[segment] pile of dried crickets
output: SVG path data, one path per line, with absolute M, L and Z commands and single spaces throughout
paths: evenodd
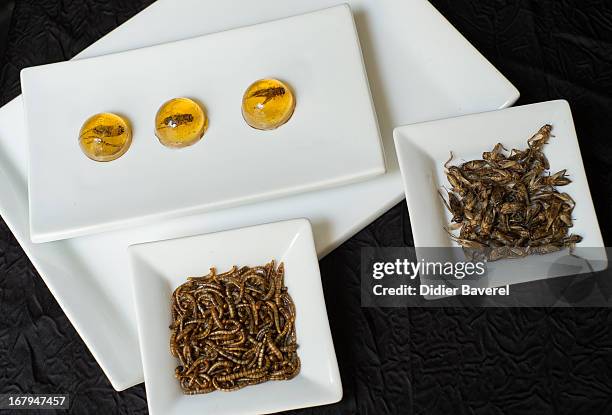
M 445 165 L 445 172 L 452 189 L 448 192 L 448 201 L 442 196 L 444 203 L 452 215 L 452 223 L 447 229 L 452 238 L 459 243 L 470 256 L 493 261 L 505 258 L 517 258 L 532 254 L 543 254 L 574 246 L 583 238 L 568 231 L 572 226 L 572 212 L 576 203 L 569 195 L 558 191 L 557 187 L 571 183 L 564 169 L 550 176 L 549 163 L 542 150 L 551 137 L 552 125 L 544 125 L 528 142 L 528 148 L 524 150 L 514 149 L 508 153 L 500 142 L 489 152 L 484 152 L 481 160 L 468 161 L 458 166 L 449 166 L 452 156 Z M 451 233 L 459 229 L 458 237 Z
M 289 380 L 300 372 L 300 360 L 297 353 L 295 326 L 296 310 L 293 302 L 284 285 L 284 267 L 282 263 L 276 268 L 273 260 L 265 266 L 234 268 L 227 272 L 218 275 L 213 267 L 207 276 L 192 277 L 174 291 L 172 300 L 171 353 L 179 359 L 180 364 L 176 369 L 175 373 L 185 394 L 208 393 L 217 390 L 230 391 L 271 380 Z

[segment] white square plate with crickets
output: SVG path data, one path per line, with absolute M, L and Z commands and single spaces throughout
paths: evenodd
M 607 257 L 591 196 L 569 105 L 566 101 L 559 100 L 401 127 L 393 133 L 403 178 L 413 234 L 418 257 L 432 251 L 427 248 L 463 247 L 447 251 L 449 256 L 486 261 L 486 277 L 477 282 L 471 281 L 472 286 L 496 287 L 542 279 L 600 271 L 607 268 Z

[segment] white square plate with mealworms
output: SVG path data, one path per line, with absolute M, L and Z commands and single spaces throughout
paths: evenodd
M 445 166 L 459 165 L 466 161 L 482 159 L 483 152 L 490 152 L 499 142 L 508 150 L 516 149 L 523 150 L 527 148 L 528 140 L 547 124 L 552 126 L 552 135 L 542 150 L 550 165 L 547 174 L 553 174 L 565 168 L 571 183 L 556 188 L 566 193 L 576 202 L 571 215 L 573 223 L 568 232 L 579 236 L 583 239 L 574 247 L 573 254 L 587 261 L 577 268 L 575 260 L 564 265 L 563 260 L 569 253 L 569 249 L 543 255 L 529 255 L 521 258 L 505 259 L 488 262 L 486 277 L 482 279 L 482 285 L 494 287 L 562 276 L 602 270 L 607 268 L 607 257 L 589 188 L 570 108 L 566 101 L 558 100 L 453 118 L 410 125 L 395 129 L 394 137 L 403 180 L 417 255 L 427 252 L 427 248 L 460 246 L 451 235 L 458 235 L 457 231 L 451 232 L 452 217 L 440 195 L 447 195 L 446 189 L 451 189 L 445 170 Z M 453 158 L 449 161 L 451 151 Z
M 30 226 L 32 242 L 46 242 L 212 210 L 360 181 L 386 173 L 380 136 L 353 16 L 347 4 L 287 18 L 171 43 L 88 59 L 53 64 L 24 69 L 21 75 L 30 157 L 29 172 Z M 277 78 L 288 84 L 296 98 L 295 110 L 288 122 L 273 130 L 264 131 L 250 127 L 240 111 L 245 90 L 255 81 L 264 78 Z M 190 146 L 178 149 L 163 146 L 155 135 L 155 114 L 164 102 L 177 97 L 189 97 L 202 103 L 208 113 L 209 125 L 202 139 Z M 123 156 L 111 162 L 95 162 L 83 154 L 77 140 L 81 126 L 91 115 L 109 111 L 127 117 L 133 129 L 132 145 Z M 175 126 L 182 122 L 178 117 L 163 124 Z
M 121 390 L 143 381 L 143 377 L 131 291 L 125 288 L 125 271 L 129 265 L 127 247 L 132 244 L 200 234 L 299 217 L 308 217 L 313 225 L 319 258 L 324 256 L 403 199 L 404 193 L 392 139 L 393 127 L 417 122 L 497 109 L 512 105 L 520 95 L 515 87 L 481 54 L 426 0 L 381 1 L 377 0 L 348 0 L 354 14 L 383 138 L 388 173 L 364 182 L 158 222 L 154 224 L 41 244 L 31 243 L 29 228 L 27 139 L 21 95 L 0 110 L 0 213 L 75 328 L 114 387 Z M 177 14 L 177 0 L 159 0 L 76 56 L 74 60 L 82 59 L 194 37 L 281 18 L 336 5 L 338 0 L 258 0 L 181 0 Z
M 297 219 L 216 233 L 129 246 L 135 306 L 149 410 L 152 415 L 229 414 L 263 414 L 338 402 L 342 396 L 342 387 L 322 290 L 319 267 L 310 224 L 307 219 Z M 174 289 L 187 282 L 187 277 L 199 277 L 207 275 L 213 266 L 218 275 L 234 267 L 252 267 L 265 265 L 272 260 L 284 266 L 284 284 L 295 305 L 295 331 L 298 345 L 297 353 L 302 365 L 299 373 L 290 380 L 272 380 L 233 391 L 216 390 L 210 393 L 190 395 L 184 394 L 174 372 L 187 356 L 181 351 L 181 361 L 170 353 L 171 331 L 169 327 L 174 322 L 171 310 Z M 228 309 L 229 301 L 219 314 L 213 310 L 221 328 L 230 329 L 231 320 L 239 319 L 243 310 L 238 306 Z M 208 371 L 199 380 L 210 387 L 212 379 L 223 387 L 236 386 L 228 375 L 215 374 L 213 366 L 207 367 Z M 202 338 L 213 339 L 214 331 L 209 335 L 198 332 L 198 336 L 190 336 L 189 345 L 202 345 Z M 245 288 L 244 282 L 241 290 L 234 290 L 231 295 L 235 298 L 247 291 L 255 296 L 256 287 Z M 255 355 L 242 354 L 234 359 L 246 361 Z M 184 365 L 203 370 L 197 362 Z M 242 338 L 241 347 L 252 345 Z M 254 344 L 260 336 L 253 334 L 251 340 Z M 192 304 L 183 303 L 186 313 Z M 255 371 L 262 366 L 253 360 Z M 232 341 L 221 336 L 220 342 Z M 214 319 L 209 323 L 217 330 Z M 266 313 L 258 308 L 260 317 Z M 219 299 L 223 295 L 217 291 L 216 295 Z M 192 297 L 202 298 L 195 292 Z M 245 325 L 241 331 L 248 333 Z M 241 373 L 235 367 L 233 373 Z M 218 332 L 227 333 L 232 330 Z

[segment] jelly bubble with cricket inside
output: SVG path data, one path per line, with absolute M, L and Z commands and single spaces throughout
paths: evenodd
M 118 115 L 111 113 L 99 113 L 88 118 L 82 126 L 79 135 L 79 144 L 81 149 L 86 156 L 92 160 L 100 162 L 105 162 L 115 160 L 127 152 L 132 142 L 132 132 L 128 121 L 124 118 Z
M 168 147 L 175 148 L 180 148 L 192 145 L 199 141 L 204 135 L 208 127 L 208 118 L 202 106 L 193 100 L 188 98 L 174 98 L 164 103 L 159 109 L 155 118 L 155 133 L 161 144 Z
M 276 79 L 262 79 L 255 82 L 248 87 L 243 96 L 242 103 L 242 113 L 244 118 L 248 125 L 256 129 L 263 130 L 270 130 L 278 128 L 287 122 L 292 116 L 294 112 L 296 104 L 295 97 L 290 87 L 286 84 Z

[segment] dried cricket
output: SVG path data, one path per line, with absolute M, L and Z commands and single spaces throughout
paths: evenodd
M 490 151 L 483 153 L 482 159 L 467 161 L 457 166 L 450 165 L 454 155 L 444 164 L 447 179 L 451 187 L 446 198 L 440 193 L 445 207 L 452 213 L 451 225 L 446 229 L 452 239 L 462 246 L 471 258 L 479 257 L 491 261 L 508 258 L 520 258 L 532 254 L 545 254 L 567 248 L 572 248 L 583 239 L 579 235 L 569 233 L 573 225 L 572 212 L 575 206 L 574 200 L 566 193 L 559 192 L 556 188 L 572 183 L 565 169 L 553 174 L 549 174 L 550 165 L 542 150 L 551 138 L 552 126 L 546 123 L 528 142 L 528 146 L 525 150 L 513 149 L 508 152 L 500 142 Z M 451 234 L 452 230 L 459 230 L 459 236 Z
M 194 121 L 194 116 L 191 114 L 175 114 L 164 118 L 163 123 L 164 127 L 159 128 L 176 128 L 180 125 L 188 124 Z
M 251 98 L 256 97 L 266 97 L 262 104 L 264 105 L 273 99 L 279 96 L 283 96 L 286 92 L 285 87 L 271 87 L 267 88 L 253 92 L 250 96 Z
M 284 284 L 284 266 L 282 262 L 277 268 L 273 260 L 264 266 L 239 268 L 235 266 L 227 272 L 218 274 L 213 267 L 207 276 L 190 278 L 175 290 L 172 296 L 172 319 L 170 343 L 171 354 L 180 360 L 175 374 L 184 393 L 190 395 L 212 392 L 216 390 L 230 391 L 272 380 L 290 380 L 300 372 L 300 360 L 297 353 L 295 326 L 296 312 L 294 303 Z
M 104 139 L 109 138 L 116 137 L 120 136 L 125 133 L 125 128 L 120 125 L 115 126 L 111 125 L 99 125 L 91 129 L 87 130 L 82 133 L 82 139 L 84 143 L 89 145 L 92 141 L 98 144 L 102 144 L 103 143 L 108 146 L 115 147 L 122 147 L 122 145 L 111 143 Z

